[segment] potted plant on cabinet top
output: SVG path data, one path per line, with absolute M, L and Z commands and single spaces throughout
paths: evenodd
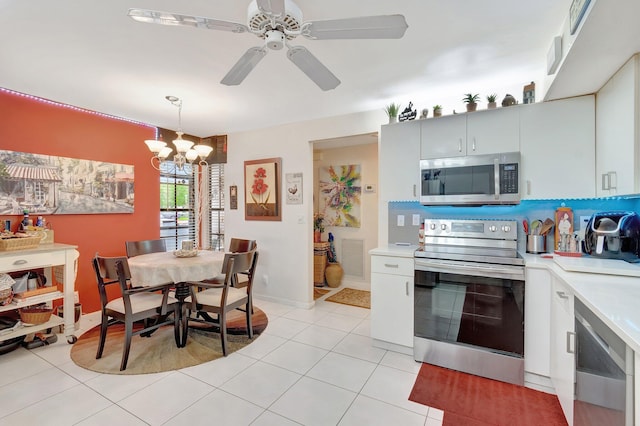
M 473 94 L 469 93 L 464 96 L 463 100 L 466 104 L 467 112 L 471 112 L 476 110 L 477 106 L 477 102 L 479 99 L 479 94 Z
M 496 108 L 497 103 L 496 105 L 497 94 L 493 93 L 495 94 L 488 95 L 487 98 L 488 103 L 487 107 L 488 109 L 492 109 Z
M 389 120 L 389 124 L 397 122 L 398 112 L 399 114 L 400 105 L 395 103 L 392 103 L 388 105 L 384 109 L 388 116 Z
M 433 111 L 434 117 L 440 117 L 442 114 L 442 106 L 440 105 L 434 105 L 433 107 Z

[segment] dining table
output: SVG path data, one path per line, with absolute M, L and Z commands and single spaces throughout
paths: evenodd
M 186 345 L 188 329 L 188 319 L 186 312 L 185 300 L 190 294 L 190 282 L 197 282 L 216 276 L 222 269 L 225 253 L 221 251 L 198 250 L 196 256 L 184 257 L 178 256 L 179 252 L 162 252 L 150 253 L 132 257 L 128 259 L 128 263 L 131 276 L 131 285 L 136 286 L 160 286 L 164 284 L 175 288 L 175 297 L 179 303 L 179 330 L 178 348 Z

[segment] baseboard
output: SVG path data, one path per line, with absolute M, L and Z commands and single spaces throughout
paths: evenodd
M 524 382 L 525 387 L 551 394 L 556 394 L 555 389 L 549 377 L 539 375 L 525 371 L 524 379 L 525 383 Z
M 389 350 L 391 351 L 413 356 L 413 348 L 401 345 L 391 343 L 376 339 L 372 339 L 372 346 L 383 349 Z
M 306 302 L 300 302 L 287 299 L 260 294 L 254 293 L 253 295 L 254 299 L 259 299 L 267 301 L 295 307 L 303 309 L 309 309 L 313 307 L 315 303 L 314 301 Z

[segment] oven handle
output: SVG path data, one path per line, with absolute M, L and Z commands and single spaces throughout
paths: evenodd
M 415 259 L 415 269 L 421 271 L 436 272 L 486 277 L 493 278 L 506 278 L 524 281 L 524 268 L 506 268 L 499 265 L 493 265 L 485 267 L 478 266 L 477 264 L 471 264 L 460 262 L 455 262 L 455 264 L 449 264 L 441 262 L 436 262 L 423 259 Z

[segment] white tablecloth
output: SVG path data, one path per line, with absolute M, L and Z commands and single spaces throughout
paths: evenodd
M 131 280 L 132 284 L 137 286 L 144 285 L 159 285 L 169 283 L 177 283 L 189 281 L 200 281 L 205 279 L 214 277 L 221 272 L 224 256 L 224 252 L 203 250 L 199 252 L 198 256 L 186 258 L 178 258 L 171 252 L 152 253 L 133 257 L 128 259 L 129 268 L 131 273 Z

